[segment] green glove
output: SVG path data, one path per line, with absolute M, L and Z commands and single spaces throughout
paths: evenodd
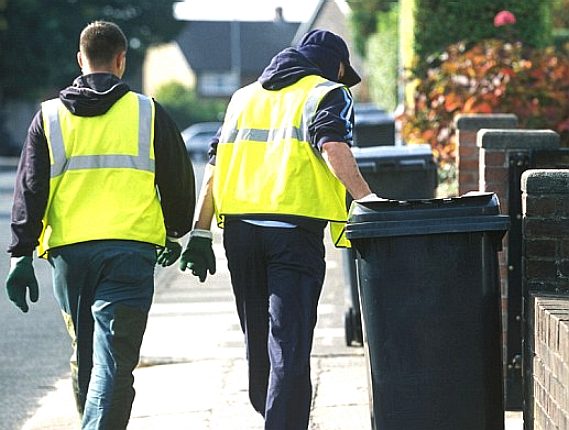
M 166 267 L 171 265 L 179 258 L 182 251 L 182 247 L 177 239 L 167 237 L 165 247 L 160 249 L 157 255 L 157 264 Z
M 216 270 L 215 256 L 212 247 L 212 233 L 207 230 L 196 229 L 191 232 L 187 246 L 180 259 L 180 268 L 183 272 L 187 268 L 191 270 L 193 275 L 199 277 L 200 282 L 204 282 L 207 276 L 207 271 L 213 275 Z
M 12 302 L 26 314 L 29 308 L 26 299 L 26 289 L 29 289 L 29 297 L 32 302 L 37 302 L 39 295 L 38 283 L 36 279 L 32 262 L 32 257 L 26 256 L 20 257 L 12 257 L 10 269 L 6 282 L 6 287 L 9 298 Z

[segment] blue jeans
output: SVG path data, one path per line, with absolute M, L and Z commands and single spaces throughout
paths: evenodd
M 88 242 L 59 247 L 49 251 L 49 260 L 53 268 L 54 292 L 63 314 L 73 345 L 74 353 L 71 360 L 72 376 L 78 409 L 82 417 L 82 429 L 94 430 L 98 429 L 121 430 L 127 427 L 134 398 L 133 377 L 132 373 L 139 360 L 140 349 L 154 290 L 153 278 L 156 253 L 154 245 L 130 241 L 109 240 Z
M 245 335 L 249 372 L 249 397 L 254 408 L 265 417 L 265 430 L 306 430 L 308 426 L 312 393 L 310 374 L 310 356 L 317 316 L 317 308 L 325 273 L 323 235 L 298 228 L 270 228 L 257 226 L 239 221 L 228 221 L 224 229 L 224 241 L 235 299 L 242 329 Z

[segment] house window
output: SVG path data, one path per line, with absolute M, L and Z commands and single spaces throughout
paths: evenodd
M 210 72 L 201 74 L 198 86 L 200 94 L 204 96 L 228 96 L 238 89 L 239 85 L 239 77 L 237 73 L 231 72 L 222 72 L 218 73 Z

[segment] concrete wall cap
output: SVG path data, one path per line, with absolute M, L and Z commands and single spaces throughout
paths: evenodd
M 522 191 L 528 194 L 535 195 L 569 194 L 569 169 L 531 169 L 526 171 L 522 174 L 521 181 L 521 185 Z
M 495 113 L 493 114 L 459 114 L 454 117 L 454 122 L 455 126 L 459 131 L 474 130 L 478 130 L 483 128 L 494 129 L 505 129 L 516 128 L 518 125 L 518 117 L 514 114 Z
M 523 149 L 527 150 L 538 149 L 555 149 L 559 148 L 559 134 L 552 130 L 531 130 L 509 129 L 480 129 L 477 134 L 477 146 L 486 149 Z

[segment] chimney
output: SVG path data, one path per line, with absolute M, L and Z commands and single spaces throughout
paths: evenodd
M 274 21 L 276 23 L 280 23 L 285 22 L 285 20 L 283 14 L 283 8 L 279 6 L 275 8 L 275 12 Z

